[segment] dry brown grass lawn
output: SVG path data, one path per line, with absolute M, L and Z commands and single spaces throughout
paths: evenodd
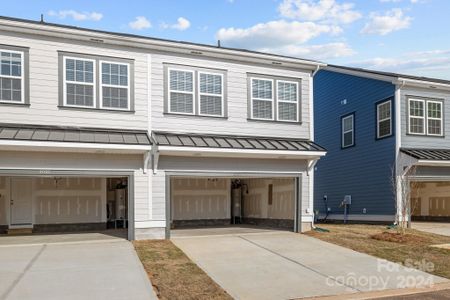
M 324 232 L 312 231 L 307 234 L 325 241 L 329 242 L 371 255 L 391 261 L 404 264 L 407 259 L 417 262 L 425 261 L 434 263 L 434 270 L 430 273 L 450 279 L 450 250 L 430 247 L 432 245 L 450 243 L 450 237 L 427 233 L 411 229 L 408 229 L 404 237 L 399 237 L 396 233 L 395 229 L 387 229 L 386 226 L 376 225 L 362 225 L 352 224 L 348 225 L 330 224 L 317 224 L 318 227 L 330 230 L 330 232 Z
M 145 241 L 135 241 L 134 245 L 138 255 L 152 283 L 157 294 L 160 299 L 233 299 L 202 270 L 195 264 L 178 248 L 171 242 L 167 240 L 147 240 Z

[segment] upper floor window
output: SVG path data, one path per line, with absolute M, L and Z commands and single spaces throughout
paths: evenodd
M 260 120 L 278 121 L 295 122 L 299 122 L 299 83 L 296 81 L 292 81 L 280 79 L 261 77 L 250 77 L 249 86 L 250 84 L 250 115 L 251 119 Z
M 69 107 L 92 108 L 115 110 L 131 110 L 132 91 L 131 86 L 132 81 L 130 77 L 131 73 L 131 64 L 122 60 L 115 59 L 109 60 L 82 55 L 68 56 L 62 55 L 63 66 L 62 91 L 62 105 Z
M 443 122 L 442 109 L 443 104 L 441 101 L 420 99 L 410 98 L 409 100 L 408 98 L 409 114 L 408 118 L 409 122 L 409 133 L 412 134 L 422 135 L 441 136 L 443 135 L 442 120 Z
M 95 107 L 95 85 L 94 81 L 95 75 L 95 61 L 93 60 L 74 58 L 66 57 L 64 58 L 65 72 L 64 83 L 65 91 L 64 95 L 65 105 L 71 106 L 88 107 Z
M 377 138 L 379 139 L 393 135 L 392 134 L 392 104 L 391 100 L 390 100 L 377 104 L 376 109 L 377 107 Z
M 101 87 L 100 91 L 101 105 L 102 108 L 117 109 L 129 109 L 130 100 L 129 73 L 129 64 L 123 63 L 118 63 L 101 61 Z
M 354 146 L 354 114 L 350 114 L 341 118 L 341 147 L 344 148 Z
M 0 59 L 1 63 L 0 70 L 0 102 L 9 103 L 24 103 L 25 99 L 24 58 L 24 53 L 19 51 L 6 50 L 0 49 Z
M 220 72 L 216 72 L 211 70 L 207 70 L 191 68 L 187 68 L 167 67 L 167 112 L 179 114 L 219 117 L 224 117 L 225 113 L 224 73 Z

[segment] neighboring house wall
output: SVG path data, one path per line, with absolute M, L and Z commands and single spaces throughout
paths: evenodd
M 203 133 L 258 136 L 303 138 L 309 139 L 310 114 L 309 103 L 310 72 L 300 70 L 296 71 L 279 68 L 274 68 L 222 60 L 215 60 L 198 57 L 155 53 L 151 55 L 152 91 L 152 108 L 151 125 L 153 130 L 192 133 Z M 165 113 L 164 108 L 167 84 L 164 69 L 166 63 L 180 68 L 187 67 L 202 68 L 224 72 L 225 76 L 225 89 L 226 117 L 222 118 L 169 114 Z M 300 81 L 300 123 L 249 120 L 249 105 L 248 74 L 258 74 L 254 76 L 281 77 Z
M 401 105 L 401 130 L 402 134 L 401 141 L 401 147 L 406 148 L 425 148 L 446 149 L 450 148 L 450 92 L 434 89 L 428 89 L 409 87 L 403 87 L 401 90 L 401 97 L 400 101 Z M 435 100 L 443 102 L 443 136 L 438 137 L 436 136 L 427 136 L 413 135 L 408 133 L 408 98 L 414 98 Z
M 148 102 L 147 87 L 148 81 L 147 58 L 146 54 L 132 48 L 118 47 L 113 48 L 96 43 L 73 41 L 66 39 L 58 39 L 34 35 L 30 35 L 2 32 L 1 37 L 1 44 L 5 45 L 29 48 L 29 100 L 30 106 L 12 105 L 1 105 L 2 115 L 2 123 L 36 124 L 47 125 L 72 126 L 130 129 L 148 129 Z M 73 108 L 58 107 L 61 101 L 59 94 L 60 76 L 58 51 L 95 57 L 108 58 L 121 58 L 134 61 L 134 85 L 130 88 L 134 90 L 134 111 L 130 112 L 112 111 L 95 109 Z
M 331 214 L 342 215 L 344 210 L 340 205 L 345 195 L 352 195 L 352 202 L 349 214 L 362 215 L 365 208 L 367 218 L 379 215 L 395 215 L 395 203 L 391 183 L 392 173 L 391 169 L 395 159 L 395 128 L 394 85 L 381 81 L 327 71 L 319 71 L 314 78 L 314 99 L 315 141 L 327 150 L 327 155 L 319 160 L 316 166 L 314 186 L 314 209 L 319 210 L 322 217 L 326 210 L 323 198 L 326 194 L 328 198 L 328 205 L 331 209 Z M 392 136 L 380 140 L 376 140 L 376 103 L 392 97 Z M 355 146 L 341 149 L 341 117 L 354 112 Z

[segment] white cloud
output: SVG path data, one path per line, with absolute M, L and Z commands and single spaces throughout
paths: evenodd
M 146 17 L 142 16 L 137 16 L 134 21 L 129 22 L 129 27 L 136 30 L 140 30 L 147 29 L 152 27 L 151 23 Z
M 289 56 L 306 58 L 320 60 L 330 59 L 334 58 L 351 56 L 355 54 L 355 52 L 348 44 L 340 42 L 332 43 L 317 45 L 289 45 L 277 48 L 263 49 L 258 50 L 265 52 L 270 52 Z
M 328 34 L 335 35 L 341 33 L 342 29 L 338 26 L 317 24 L 312 22 L 302 22 L 294 21 L 290 22 L 282 20 L 277 21 L 272 21 L 265 23 L 261 23 L 248 28 L 223 28 L 218 31 L 216 35 L 217 39 L 221 40 L 223 44 L 232 47 L 236 47 L 252 49 L 269 49 L 304 43 L 322 34 Z
M 80 12 L 73 10 L 64 10 L 56 11 L 52 10 L 48 12 L 48 16 L 53 16 L 59 18 L 59 19 L 72 18 L 73 20 L 80 21 L 99 21 L 103 18 L 103 14 L 96 12 Z
M 398 57 L 378 57 L 362 61 L 351 63 L 352 66 L 361 67 L 378 70 L 413 74 L 421 76 L 442 77 L 450 78 L 450 74 L 448 71 L 450 68 L 450 50 L 434 50 L 430 51 L 416 52 L 405 53 Z
M 412 19 L 411 17 L 405 15 L 401 9 L 397 8 L 388 11 L 383 14 L 375 13 L 371 13 L 369 22 L 367 23 L 361 31 L 361 33 L 366 34 L 370 34 L 385 35 L 398 30 L 409 28 L 411 23 Z
M 191 24 L 189 20 L 183 17 L 179 17 L 177 20 L 177 23 L 173 24 L 162 23 L 161 22 L 160 27 L 164 29 L 168 29 L 169 28 L 178 30 L 183 31 L 187 29 L 191 26 Z
M 346 24 L 351 23 L 362 17 L 361 13 L 355 10 L 354 9 L 354 3 L 344 3 L 340 4 L 334 0 L 283 0 L 283 2 L 279 5 L 278 10 L 283 17 L 309 21 L 319 21 L 327 23 L 341 23 Z

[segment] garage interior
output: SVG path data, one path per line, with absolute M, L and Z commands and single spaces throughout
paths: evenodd
M 173 177 L 171 181 L 171 229 L 235 226 L 243 225 L 277 229 L 294 230 L 294 219 L 296 208 L 295 202 L 296 194 L 296 178 L 217 178 Z
M 4 234 L 17 234 L 73 232 L 100 232 L 127 237 L 128 219 L 128 177 L 102 177 L 48 176 L 17 176 L 13 177 L 1 176 L 0 182 L 0 232 Z
M 424 181 L 422 182 L 416 181 L 411 183 L 411 203 L 412 221 L 435 221 L 450 222 L 450 181 Z

